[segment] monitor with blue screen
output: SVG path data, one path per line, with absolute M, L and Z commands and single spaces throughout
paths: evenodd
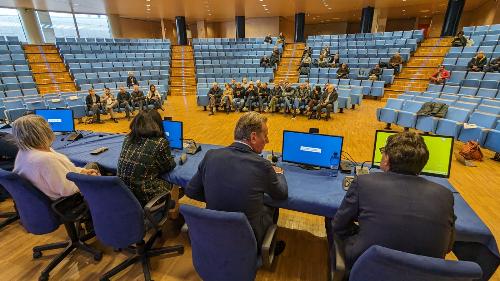
M 447 178 L 450 176 L 450 172 L 453 148 L 454 141 L 453 137 L 434 135 L 422 135 L 423 138 L 429 152 L 429 160 L 420 174 Z M 380 152 L 380 148 L 386 145 L 388 137 L 398 133 L 393 131 L 389 131 L 377 130 L 376 132 L 372 163 L 372 167 L 379 168 L 382 157 L 382 153 Z
M 75 128 L 73 115 L 73 111 L 70 109 L 39 109 L 35 110 L 35 114 L 40 116 L 44 118 L 50 125 L 53 132 L 74 132 Z
M 301 132 L 287 131 L 283 132 L 282 160 L 287 162 L 315 166 L 325 168 L 330 168 L 333 157 L 341 158 L 343 140 L 343 136 L 337 136 L 318 134 L 313 134 Z
M 163 126 L 165 133 L 167 139 L 169 140 L 170 146 L 173 149 L 178 149 L 182 150 L 183 148 L 183 123 L 179 121 L 175 121 L 165 120 L 163 122 Z

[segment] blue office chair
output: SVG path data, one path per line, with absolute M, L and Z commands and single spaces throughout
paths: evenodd
M 70 239 L 69 241 L 49 244 L 41 246 L 37 246 L 33 248 L 33 258 L 36 259 L 42 257 L 42 251 L 64 248 L 64 251 L 57 255 L 41 273 L 39 280 L 44 281 L 48 280 L 50 272 L 69 254 L 75 249 L 80 249 L 93 255 L 95 261 L 99 261 L 102 257 L 102 253 L 88 246 L 85 242 L 95 236 L 93 231 L 82 236 L 76 227 L 88 213 L 88 209 L 83 202 L 71 211 L 62 211 L 63 207 L 68 205 L 68 203 L 73 201 L 74 197 L 66 197 L 53 202 L 49 198 L 23 178 L 14 173 L 0 169 L 0 184 L 7 190 L 14 200 L 23 227 L 30 233 L 40 235 L 50 233 L 58 229 L 61 223 L 63 223 Z
M 158 248 L 153 248 L 153 244 L 162 234 L 162 228 L 167 220 L 167 213 L 171 206 L 170 193 L 165 193 L 153 198 L 143 209 L 132 192 L 124 184 L 118 177 L 91 176 L 74 173 L 68 173 L 67 178 L 76 184 L 85 198 L 90 210 L 96 235 L 101 242 L 116 249 L 130 248 L 134 254 L 123 262 L 102 276 L 100 280 L 105 281 L 137 262 L 141 262 L 146 281 L 151 281 L 150 264 L 150 257 L 171 253 L 183 254 L 184 248 L 180 245 Z M 144 241 L 148 226 L 154 233 L 148 241 Z
M 349 281 L 397 281 L 401 280 L 410 281 L 430 280 L 437 281 L 447 281 L 451 280 L 458 281 L 469 281 L 481 279 L 482 271 L 479 265 L 475 263 L 467 261 L 449 261 L 437 258 L 416 255 L 390 249 L 376 245 L 371 247 L 361 255 L 355 263 L 351 271 Z
M 180 205 L 180 211 L 184 217 L 188 227 L 188 231 L 191 242 L 193 264 L 196 270 L 202 279 L 206 281 L 254 281 L 257 269 L 263 264 L 267 268 L 271 267 L 274 256 L 274 244 L 273 237 L 277 228 L 275 224 L 269 228 L 264 239 L 261 251 L 261 258 L 257 250 L 257 243 L 254 234 L 248 221 L 243 213 L 217 211 L 195 207 L 190 205 Z
M 0 218 L 4 219 L 6 219 L 1 222 L 0 223 L 0 229 L 2 229 L 4 227 L 17 220 L 19 217 L 16 210 L 16 212 L 0 212 Z M 9 197 L 7 193 L 3 187 L 1 185 L 0 187 L 0 202 L 5 201 L 5 199 Z

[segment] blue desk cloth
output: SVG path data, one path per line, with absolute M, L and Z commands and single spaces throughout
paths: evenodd
M 344 175 L 339 173 L 337 177 L 332 177 L 330 170 L 305 170 L 293 164 L 285 163 L 278 163 L 284 168 L 288 186 L 289 196 L 287 200 L 275 201 L 267 197 L 266 204 L 276 207 L 317 215 L 325 217 L 328 223 L 335 214 L 345 194 L 341 186 Z M 453 191 L 455 197 L 456 235 L 457 246 L 454 252 L 460 259 L 471 260 L 479 263 L 483 269 L 486 281 L 494 273 L 500 261 L 500 256 L 496 242 L 491 232 L 460 195 L 449 183 L 445 178 L 425 177 L 442 185 Z M 77 165 L 84 165 L 89 162 L 98 162 L 104 169 L 115 172 L 124 136 L 120 134 L 84 133 L 85 137 L 72 143 L 61 140 L 65 136 L 59 136 L 53 145 L 54 149 L 66 155 Z M 201 144 L 202 151 L 195 155 L 188 155 L 188 161 L 182 166 L 178 166 L 171 172 L 163 176 L 167 181 L 184 188 L 195 173 L 200 162 L 208 150 L 221 147 L 219 146 Z M 90 151 L 104 146 L 110 149 L 99 155 L 90 155 Z M 177 160 L 181 152 L 174 149 L 173 153 Z

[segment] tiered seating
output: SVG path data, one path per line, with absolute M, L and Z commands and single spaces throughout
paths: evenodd
M 222 80 L 235 78 L 236 79 L 246 77 L 250 80 L 254 81 L 259 80 L 266 82 L 273 78 L 273 68 L 264 69 L 259 66 L 260 60 L 264 55 L 270 56 L 272 52 L 274 45 L 264 43 L 264 38 L 245 38 L 241 39 L 225 38 L 201 38 L 199 39 L 193 39 L 194 54 L 198 83 L 206 83 L 208 78 L 214 78 Z
M 385 107 L 377 109 L 377 119 L 382 122 L 393 124 L 408 128 L 414 128 L 424 132 L 433 133 L 440 135 L 452 136 L 463 142 L 471 140 L 477 141 L 483 146 L 500 153 L 500 145 L 492 141 L 492 138 L 498 140 L 498 132 L 489 131 L 493 129 L 498 131 L 499 127 L 498 122 L 500 119 L 500 99 L 489 98 L 478 96 L 433 92 L 426 92 L 422 93 L 414 92 L 407 92 L 396 99 L 388 99 Z M 447 114 L 444 118 L 439 118 L 424 116 L 417 116 L 416 113 L 425 102 L 435 102 L 447 104 L 449 106 Z M 465 128 L 464 123 L 475 124 L 476 128 Z M 489 132 L 493 132 L 490 139 Z
M 322 48 L 329 46 L 331 54 L 339 53 L 340 57 L 340 63 L 346 63 L 350 68 L 350 74 L 348 78 L 358 80 L 366 80 L 368 71 L 377 64 L 383 62 L 388 63 L 391 56 L 399 52 L 405 62 L 410 58 L 411 52 L 416 50 L 417 45 L 423 38 L 423 34 L 421 30 L 414 31 L 405 31 L 377 33 L 309 36 L 307 42 L 308 46 L 312 48 L 312 57 L 313 61 L 318 59 Z M 315 82 L 315 79 L 324 79 L 335 78 L 337 69 L 312 67 L 308 76 L 301 76 L 300 81 L 308 81 Z M 394 80 L 394 70 L 390 69 L 384 69 L 381 79 L 386 84 L 392 84 Z
M 21 43 L 17 37 L 6 36 L 0 36 L 0 97 L 16 97 L 26 95 L 38 95 L 35 82 L 34 82 L 31 70 L 29 68 Z
M 86 90 L 92 87 L 99 89 L 106 87 L 113 89 L 124 85 L 122 81 L 125 81 L 129 71 L 132 71 L 138 80 L 140 85 L 146 88 L 148 84 L 159 85 L 159 89 L 163 92 L 167 91 L 169 81 L 170 57 L 170 42 L 157 39 L 125 39 L 81 38 L 57 38 L 56 43 L 64 59 L 75 79 L 76 84 L 81 90 Z

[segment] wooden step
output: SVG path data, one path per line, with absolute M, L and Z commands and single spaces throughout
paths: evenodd
M 60 83 L 60 84 L 40 85 L 38 87 L 40 94 L 54 93 L 67 92 L 74 92 L 77 90 L 74 84 L 75 83 Z
M 194 61 L 190 60 L 189 61 L 183 60 L 172 60 L 172 67 L 194 67 Z
M 62 60 L 59 54 L 27 54 L 27 59 L 29 63 L 33 63 L 52 62 L 62 62 Z

